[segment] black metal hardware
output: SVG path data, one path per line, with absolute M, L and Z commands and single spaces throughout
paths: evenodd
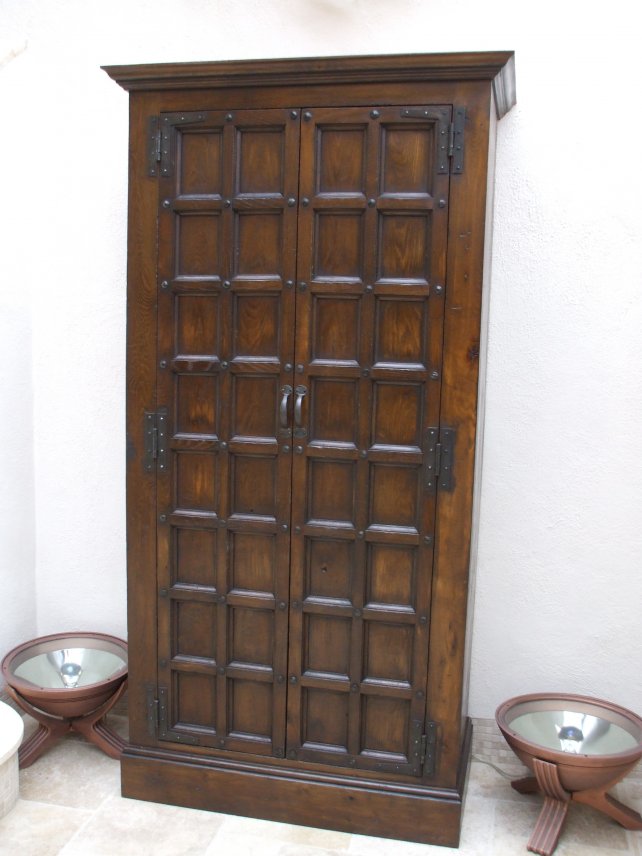
M 450 491 L 454 488 L 454 448 L 456 437 L 456 430 L 444 428 L 430 428 L 426 431 L 424 447 L 424 488 L 431 491 L 438 485 L 441 490 Z
M 193 124 L 205 121 L 206 115 L 203 111 L 161 114 L 161 117 L 151 116 L 148 121 L 148 175 L 156 178 L 159 174 L 165 177 L 172 174 L 174 166 L 174 143 L 172 137 L 172 129 L 178 126 Z
M 279 408 L 279 415 L 280 427 L 286 431 L 288 428 L 288 400 L 293 391 L 292 387 L 289 385 L 284 385 L 281 390 L 282 396 Z
M 158 686 L 158 736 L 160 739 L 183 743 L 191 745 L 200 745 L 200 740 L 196 736 L 174 729 L 168 728 L 168 692 L 166 687 Z
M 421 758 L 422 772 L 424 776 L 435 774 L 437 747 L 437 739 L 438 727 L 436 722 L 426 722 L 426 731 L 421 740 Z
M 158 174 L 159 165 L 161 161 L 161 136 L 159 118 L 158 116 L 150 116 L 148 122 L 148 175 L 155 178 Z
M 464 137 L 465 115 L 465 107 L 454 109 L 454 121 L 451 123 L 449 131 L 449 155 L 452 165 L 451 171 L 455 174 L 460 174 L 463 172 L 464 160 Z
M 302 403 L 303 399 L 307 393 L 307 388 L 303 385 L 298 385 L 295 389 L 296 399 L 294 408 L 295 436 L 302 437 L 306 435 L 306 430 L 302 423 Z
M 168 422 L 168 407 L 162 407 L 155 411 L 144 411 L 144 454 L 143 461 L 144 469 L 148 472 L 153 471 L 155 461 L 159 470 L 165 471 L 167 464 L 167 444 Z
M 402 108 L 401 113 L 402 118 L 433 121 L 437 123 L 438 144 L 438 164 L 437 173 L 442 174 L 459 174 L 463 173 L 464 153 L 464 140 L 465 108 L 455 107 L 453 111 L 453 120 L 450 122 L 450 109 L 442 109 L 414 107 L 412 108 Z
M 158 727 L 158 701 L 156 697 L 156 687 L 152 684 L 145 684 L 146 704 L 146 715 L 148 736 L 156 739 Z

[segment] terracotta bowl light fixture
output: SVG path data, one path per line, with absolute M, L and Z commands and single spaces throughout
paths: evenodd
M 603 812 L 629 830 L 642 830 L 642 816 L 608 794 L 608 790 L 630 772 L 642 756 L 642 719 L 632 712 L 609 702 L 584 696 L 552 693 L 525 695 L 508 700 L 497 709 L 496 720 L 510 747 L 534 775 L 512 781 L 512 787 L 520 793 L 542 792 L 544 803 L 527 849 L 542 856 L 550 856 L 555 849 L 570 803 L 577 802 L 586 804 Z
M 21 745 L 19 752 L 19 766 L 26 767 L 33 763 L 52 743 L 71 730 L 77 731 L 111 757 L 120 758 L 125 742 L 105 724 L 104 718 L 125 691 L 127 680 L 127 643 L 115 637 L 97 633 L 79 632 L 43 636 L 18 646 L 10 651 L 2 660 L 2 674 L 7 683 L 8 693 L 19 706 L 39 723 L 39 729 Z

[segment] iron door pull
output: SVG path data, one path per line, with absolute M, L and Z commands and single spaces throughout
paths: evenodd
M 294 409 L 295 433 L 298 436 L 303 436 L 306 432 L 302 425 L 302 405 L 303 399 L 307 393 L 307 387 L 300 385 L 295 388 L 296 398 Z
M 286 385 L 281 389 L 282 396 L 279 409 L 280 427 L 287 430 L 288 428 L 288 402 L 293 390 L 290 385 Z

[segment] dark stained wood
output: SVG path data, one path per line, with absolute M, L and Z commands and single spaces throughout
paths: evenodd
M 483 302 L 494 122 L 515 101 L 512 53 L 239 62 L 108 68 L 110 75 L 132 91 L 128 364 L 128 518 L 131 750 L 123 760 L 123 792 L 127 795 L 434 843 L 456 844 L 471 734 L 466 712 L 467 615 Z M 168 407 L 168 465 L 152 474 L 142 471 L 143 410 Z M 429 427 L 456 428 L 454 490 L 437 490 L 428 467 Z M 464 172 L 450 175 L 442 153 L 455 106 L 466 108 Z M 163 132 L 160 178 L 147 175 L 148 120 L 155 115 Z M 433 722 L 438 736 L 432 761 L 423 766 L 421 747 Z
M 364 834 L 455 847 L 459 844 L 464 778 L 460 778 L 456 789 L 444 790 L 394 784 L 381 788 L 377 783 L 363 779 L 344 780 L 324 774 L 307 775 L 304 769 L 285 771 L 274 767 L 258 770 L 246 765 L 210 759 L 197 766 L 174 759 L 166 753 L 151 752 L 143 757 L 129 752 L 123 765 L 123 792 L 130 797 L 227 813 L 259 817 L 276 821 L 333 829 L 358 834 Z

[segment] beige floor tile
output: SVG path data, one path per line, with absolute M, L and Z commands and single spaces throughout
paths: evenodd
M 495 812 L 495 802 L 487 798 L 474 797 L 467 795 L 464 807 L 462 826 L 459 850 L 459 856 L 488 856 L 493 853 L 492 846 L 494 830 Z
M 89 744 L 81 737 L 70 734 L 64 737 L 30 766 L 19 772 L 21 799 L 55 804 L 74 808 L 95 809 L 109 796 L 120 792 L 120 764 L 106 755 L 97 748 Z
M 60 852 L 60 856 L 178 856 L 203 856 L 223 822 L 223 815 L 127 799 L 116 796 L 106 800 L 85 825 Z
M 267 840 L 300 846 L 309 846 L 334 850 L 346 851 L 349 847 L 351 835 L 336 831 L 288 824 L 238 816 L 230 816 L 225 821 L 220 833 L 248 835 L 260 837 Z
M 444 847 L 420 844 L 392 839 L 386 839 L 360 835 L 353 835 L 348 852 L 349 856 L 438 856 L 453 856 L 453 854 L 461 855 L 459 851 Z
M 589 808 L 579 805 L 571 805 L 554 856 L 620 856 L 630 853 L 627 835 L 623 828 Z M 527 842 L 535 826 L 541 805 L 541 799 L 536 798 L 528 805 L 497 802 L 495 810 L 495 827 L 492 856 L 508 856 L 518 852 L 520 846 L 525 850 Z
M 91 812 L 74 808 L 68 808 L 19 799 L 12 810 L 0 822 L 0 856 L 57 856 L 62 848 L 91 816 Z
M 205 856 L 278 856 L 279 852 L 284 845 L 282 841 L 264 836 L 248 834 L 240 831 L 236 832 L 221 829 L 216 835 L 205 852 Z
M 485 763 L 474 761 L 471 763 L 466 793 L 468 797 L 483 798 L 493 800 L 513 800 L 518 801 L 523 800 L 524 796 L 515 791 L 511 786 L 512 779 L 503 777 L 497 770 Z M 514 768 L 514 778 L 519 778 L 521 774 L 518 768 Z

